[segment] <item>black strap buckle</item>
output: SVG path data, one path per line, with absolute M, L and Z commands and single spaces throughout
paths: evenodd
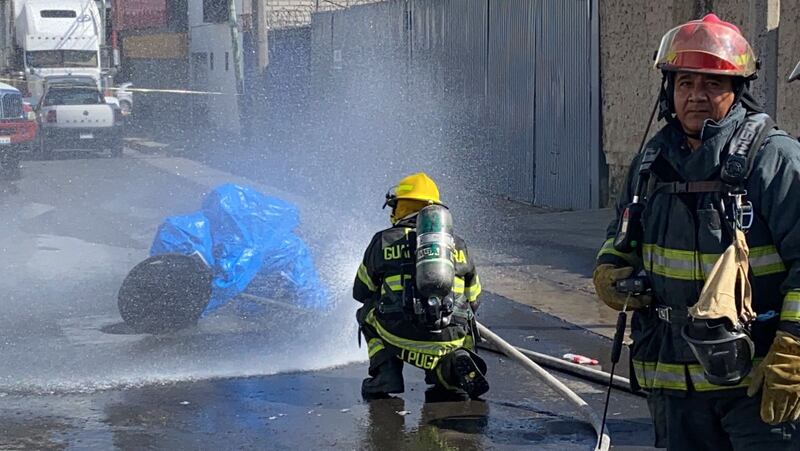
M 743 197 L 747 195 L 747 190 L 741 190 L 730 195 L 734 198 L 733 207 L 733 219 L 737 228 L 741 230 L 746 231 L 751 228 L 754 221 L 754 209 L 751 201 L 743 201 Z
M 671 312 L 672 308 L 667 306 L 668 307 L 657 307 L 655 308 L 657 315 L 659 319 L 668 323 L 671 323 Z

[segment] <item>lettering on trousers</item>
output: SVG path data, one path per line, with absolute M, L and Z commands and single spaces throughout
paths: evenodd
M 434 368 L 438 362 L 439 358 L 435 356 L 421 353 L 415 351 L 411 351 L 401 348 L 400 359 L 419 368 L 430 370 Z
M 400 244 L 395 246 L 383 247 L 384 255 L 384 260 L 394 260 L 402 258 L 406 258 L 407 259 L 411 257 L 407 244 Z
M 462 250 L 456 250 L 454 253 L 454 259 L 456 263 L 466 263 L 466 256 L 464 251 Z

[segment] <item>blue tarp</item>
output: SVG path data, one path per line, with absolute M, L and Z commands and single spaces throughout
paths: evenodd
M 245 290 L 255 280 L 262 279 L 270 283 L 257 283 L 261 295 L 272 286 L 282 292 L 289 288 L 291 299 L 279 299 L 305 308 L 328 309 L 332 303 L 327 291 L 319 279 L 309 247 L 293 232 L 300 222 L 297 207 L 279 198 L 269 197 L 250 188 L 232 184 L 225 184 L 215 189 L 204 198 L 201 211 L 182 216 L 168 217 L 159 228 L 150 251 L 151 256 L 165 253 L 200 254 L 213 270 L 214 275 L 211 300 L 203 315 L 220 307 Z

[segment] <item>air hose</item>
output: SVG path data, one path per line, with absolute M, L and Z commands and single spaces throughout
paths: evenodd
M 606 451 L 610 448 L 611 439 L 604 427 L 603 428 L 601 419 L 593 409 L 581 398 L 573 391 L 537 364 L 527 357 L 521 352 L 480 323 L 476 323 L 480 336 L 488 341 L 501 352 L 510 358 L 514 359 L 527 370 L 545 382 L 554 390 L 560 394 L 566 399 L 577 407 L 577 409 L 592 426 L 595 430 L 598 437 L 598 445 L 595 451 Z

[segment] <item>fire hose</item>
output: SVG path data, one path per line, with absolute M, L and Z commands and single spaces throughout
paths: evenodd
M 487 340 L 501 352 L 510 358 L 514 359 L 527 370 L 545 382 L 554 390 L 560 394 L 567 400 L 576 406 L 577 409 L 592 426 L 594 428 L 599 440 L 596 450 L 605 451 L 609 449 L 611 440 L 607 430 L 602 425 L 601 419 L 593 409 L 581 398 L 573 391 L 513 346 L 508 343 L 493 332 L 478 322 L 477 325 L 478 331 L 481 337 Z

